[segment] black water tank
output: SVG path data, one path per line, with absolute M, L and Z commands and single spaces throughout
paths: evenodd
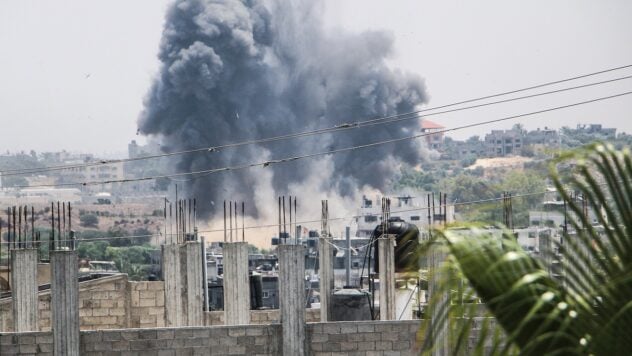
M 395 272 L 416 272 L 419 268 L 419 258 L 418 254 L 419 240 L 419 229 L 414 225 L 401 220 L 393 220 L 389 221 L 387 234 L 396 236 L 396 245 L 394 250 L 395 254 Z M 377 239 L 373 246 L 374 256 L 374 268 L 375 272 L 379 272 L 379 263 L 378 244 Z M 383 227 L 380 223 L 374 230 L 372 236 L 372 240 L 378 238 L 383 235 Z

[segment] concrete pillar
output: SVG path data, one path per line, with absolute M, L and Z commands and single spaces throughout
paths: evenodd
M 280 308 L 282 332 L 283 355 L 305 355 L 305 308 L 306 304 L 305 289 L 305 247 L 301 245 L 284 245 L 278 245 L 279 271 L 279 286 Z
M 14 329 L 15 332 L 38 331 L 38 289 L 37 268 L 38 262 L 37 249 L 19 249 L 10 251 L 11 255 L 11 271 L 15 271 L 18 273 L 11 273 L 11 284 L 13 313 Z
M 52 328 L 54 355 L 59 356 L 78 356 L 80 347 L 79 300 L 78 271 L 78 256 L 76 251 L 50 251 L 51 277 L 51 294 Z
M 223 249 L 224 278 L 223 282 L 225 325 L 246 325 L 250 323 L 250 291 L 248 271 L 248 244 L 245 242 L 233 242 L 231 243 L 224 243 Z
M 174 244 L 163 245 L 162 254 L 163 278 L 164 278 L 165 312 L 164 316 L 166 327 L 172 327 L 183 326 L 182 299 L 182 281 L 180 277 L 180 254 L 179 245 Z
M 431 302 L 430 306 L 431 318 L 432 335 L 435 341 L 435 346 L 432 351 L 432 356 L 448 356 L 450 351 L 448 338 L 449 334 L 449 323 L 445 318 L 445 314 L 449 305 L 449 292 L 442 289 L 440 285 L 447 277 L 442 269 L 442 265 L 447 255 L 445 251 L 443 251 L 442 246 L 433 246 L 430 250 L 429 258 L 428 262 L 430 271 L 430 278 L 428 286 Z
M 319 237 L 319 264 L 320 306 L 320 312 L 321 322 L 325 322 L 332 321 L 332 295 L 334 287 L 333 258 L 333 247 L 331 244 L 331 239 L 326 237 Z
M 203 266 L 201 250 L 201 242 L 190 241 L 185 243 L 180 246 L 180 277 L 182 289 L 181 298 L 183 310 L 183 325 L 188 326 L 204 326 L 203 302 L 204 298 L 203 281 Z
M 380 320 L 396 320 L 396 308 L 395 304 L 396 300 L 395 293 L 395 270 L 394 257 L 395 237 L 392 235 L 384 235 L 378 240 L 379 268 L 379 275 L 380 285 L 379 294 L 380 316 Z

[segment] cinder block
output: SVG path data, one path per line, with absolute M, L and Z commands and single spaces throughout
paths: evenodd
M 103 341 L 102 340 L 102 333 L 98 331 L 91 331 L 89 332 L 81 332 L 80 337 L 80 343 L 83 344 L 91 344 L 99 342 Z
M 399 342 L 394 342 L 392 346 L 393 348 L 393 350 L 398 350 L 402 351 L 411 349 L 411 342 L 409 341 L 397 341 Z
M 262 328 L 256 327 L 249 327 L 245 330 L 247 336 L 259 336 L 264 334 L 264 330 Z
M 246 331 L 244 327 L 236 327 L 228 329 L 228 335 L 232 337 L 244 336 L 246 335 Z
M 375 349 L 375 341 L 366 341 L 362 342 L 359 342 L 358 345 L 358 350 L 361 351 L 374 351 Z
M 356 325 L 352 323 L 346 323 L 341 325 L 340 329 L 342 334 L 354 333 L 358 332 L 358 330 L 357 325 Z
M 41 334 L 36 336 L 36 343 L 39 344 L 52 344 L 53 340 L 52 335 L 50 334 Z
M 392 349 L 392 342 L 390 341 L 376 341 L 376 350 L 387 351 L 393 350 Z
M 323 325 L 323 332 L 329 334 L 339 334 L 340 332 L 340 324 L 338 323 L 327 323 Z
M 125 309 L 119 308 L 112 308 L 107 310 L 110 316 L 122 316 L 126 315 Z
M 358 343 L 354 342 L 341 342 L 340 345 L 340 351 L 356 351 L 358 348 Z
M 158 330 L 157 333 L 157 339 L 173 339 L 175 334 L 174 331 L 175 330 Z
M 231 355 L 244 355 L 246 352 L 246 346 L 244 345 L 237 345 L 235 346 L 229 346 L 229 350 L 228 354 Z
M 367 324 L 359 323 L 357 326 L 359 332 L 363 333 L 364 332 L 374 332 L 375 330 L 374 325 L 372 324 Z
M 322 351 L 335 352 L 341 351 L 341 344 L 336 342 L 329 342 L 327 343 L 323 343 Z
M 156 305 L 156 299 L 147 299 L 141 298 L 139 304 L 140 307 L 155 307 Z
M 102 340 L 105 341 L 116 341 L 121 340 L 121 333 L 119 332 L 104 331 L 103 333 L 102 331 Z
M 109 309 L 103 308 L 94 308 L 96 309 L 92 309 L 92 316 L 98 317 L 101 316 L 108 316 L 109 313 Z

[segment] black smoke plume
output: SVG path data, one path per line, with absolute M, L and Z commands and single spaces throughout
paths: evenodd
M 322 23 L 323 4 L 316 1 L 257 0 L 237 1 L 188 0 L 174 2 L 168 10 L 159 55 L 161 69 L 145 100 L 145 107 L 138 121 L 141 133 L 161 138 L 166 151 L 184 150 L 268 137 L 337 125 L 342 123 L 409 112 L 427 100 L 421 77 L 390 69 L 384 61 L 393 51 L 393 38 L 389 33 L 373 31 L 355 34 L 325 30 Z M 406 141 L 353 152 L 237 171 L 213 174 L 189 181 L 187 187 L 189 194 L 208 201 L 228 199 L 251 201 L 265 176 L 276 194 L 286 194 L 290 185 L 299 187 L 309 179 L 311 186 L 303 186 L 299 195 L 308 191 L 329 191 L 344 196 L 353 195 L 359 187 L 367 186 L 383 190 L 401 162 L 415 165 L 422 160 L 422 144 L 418 141 Z M 418 130 L 418 121 L 412 120 L 395 124 L 223 150 L 219 152 L 184 155 L 178 158 L 177 171 L 195 171 L 281 158 L 357 145 L 409 135 Z M 213 214 L 212 204 L 200 204 L 203 214 Z M 274 208 L 272 195 L 269 209 Z M 253 217 L 258 213 L 250 208 Z

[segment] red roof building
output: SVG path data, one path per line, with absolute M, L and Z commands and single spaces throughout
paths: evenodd
M 443 141 L 444 135 L 443 131 L 445 127 L 439 124 L 432 121 L 425 119 L 421 119 L 421 132 L 429 134 L 424 137 L 426 141 L 429 148 L 435 150 L 441 150 L 443 145 Z

